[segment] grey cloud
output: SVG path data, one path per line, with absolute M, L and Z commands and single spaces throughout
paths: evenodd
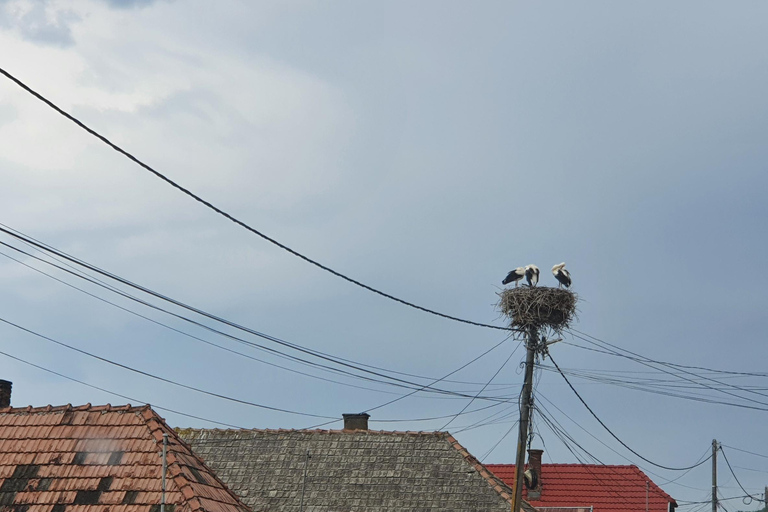
M 41 44 L 62 47 L 68 47 L 74 44 L 74 40 L 71 28 L 71 24 L 82 19 L 71 10 L 48 10 L 49 2 L 37 2 L 32 4 L 30 9 L 24 12 L 14 10 L 11 2 L 1 2 L 0 7 L 0 28 L 15 30 L 26 40 Z
M 120 9 L 126 9 L 139 8 L 147 6 L 152 4 L 156 2 L 156 0 L 105 0 L 105 3 L 112 7 Z

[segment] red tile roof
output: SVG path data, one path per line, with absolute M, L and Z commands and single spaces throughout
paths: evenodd
M 593 507 L 594 512 L 625 512 L 629 511 L 646 512 L 667 512 L 667 504 L 671 502 L 677 507 L 676 501 L 649 479 L 640 469 L 633 465 L 542 464 L 541 473 L 542 490 L 540 499 L 528 499 L 529 503 L 538 509 L 548 512 L 546 508 L 569 507 Z M 515 465 L 495 464 L 487 464 L 486 467 L 511 487 L 514 483 L 514 473 Z M 524 488 L 523 495 L 527 498 L 528 492 Z
M 167 512 L 249 512 L 248 507 L 244 505 L 165 423 L 149 406 L 133 407 L 87 406 L 71 406 L 32 408 L 0 408 L 0 510 L 14 512 L 158 512 L 161 499 L 162 447 L 164 434 L 168 434 L 167 467 Z

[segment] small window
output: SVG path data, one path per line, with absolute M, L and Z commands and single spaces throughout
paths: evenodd
M 121 503 L 121 504 L 125 505 L 134 504 L 138 495 L 139 491 L 133 490 L 129 490 L 131 491 L 126 491 L 126 492 Z
M 97 489 L 99 491 L 105 491 L 109 490 L 113 480 L 113 477 L 104 477 L 100 479 Z
M 165 507 L 165 511 L 168 512 L 174 512 L 175 510 L 175 505 L 173 504 L 166 504 Z M 159 504 L 155 504 L 150 506 L 150 512 L 160 512 L 160 506 Z
M 88 452 L 76 452 L 75 456 L 73 460 L 72 464 L 78 465 L 82 465 L 86 463 L 85 462 Z
M 196 468 L 189 466 L 188 467 L 189 471 L 191 472 L 198 483 L 204 484 L 208 484 L 208 483 L 202 475 Z
M 112 452 L 108 460 L 107 464 L 111 466 L 118 465 L 121 463 L 124 452 L 120 451 L 115 451 L 117 452 Z
M 100 497 L 102 492 L 99 490 L 82 490 L 78 491 L 75 497 L 74 504 L 79 505 L 93 505 L 98 503 Z
M 37 491 L 48 491 L 50 488 L 52 482 L 52 478 L 41 478 L 37 486 Z
M 65 512 L 66 505 L 60 503 L 58 504 L 53 505 L 52 512 Z

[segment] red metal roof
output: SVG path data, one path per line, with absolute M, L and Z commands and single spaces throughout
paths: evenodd
M 565 507 L 593 508 L 594 512 L 625 512 L 629 511 L 646 512 L 667 512 L 667 506 L 670 502 L 677 506 L 675 500 L 655 484 L 637 467 L 633 465 L 542 464 L 541 473 L 542 490 L 540 499 L 530 499 L 525 488 L 522 493 L 529 503 L 538 509 Z M 497 464 L 486 464 L 487 468 L 511 487 L 514 483 L 514 473 L 515 465 Z
M 133 407 L 87 406 L 71 406 L 32 408 L 0 408 L 0 509 L 11 512 L 158 512 L 161 499 L 162 447 L 164 434 L 168 434 L 167 471 L 167 512 L 248 512 L 248 507 L 244 505 L 165 423 L 149 406 Z

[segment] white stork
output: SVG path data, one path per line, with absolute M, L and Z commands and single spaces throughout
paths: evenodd
M 511 271 L 510 271 L 502 282 L 503 285 L 506 285 L 512 282 L 515 282 L 515 287 L 517 287 L 519 281 L 525 277 L 525 267 L 519 267 Z
M 539 268 L 535 265 L 532 264 L 525 267 L 525 277 L 529 287 L 536 286 L 539 280 L 540 273 Z
M 571 277 L 569 271 L 565 269 L 565 262 L 553 266 L 552 271 L 553 275 L 555 276 L 559 283 L 559 288 L 563 286 L 567 288 L 571 287 L 572 282 Z

